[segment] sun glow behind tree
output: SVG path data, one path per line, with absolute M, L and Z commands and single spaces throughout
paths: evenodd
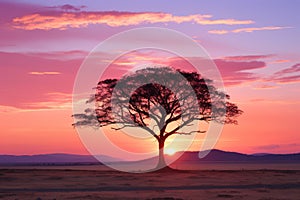
M 96 89 L 96 94 L 93 94 L 88 103 L 95 103 L 95 110 L 86 109 L 85 113 L 73 115 L 78 120 L 73 126 L 83 126 L 100 127 L 110 126 L 113 130 L 118 131 L 128 128 L 139 128 L 155 138 L 158 144 L 159 153 L 157 169 L 163 168 L 167 166 L 164 157 L 165 153 L 170 154 L 175 153 L 174 148 L 169 148 L 167 152 L 164 152 L 166 140 L 171 136 L 190 135 L 198 133 L 206 133 L 197 127 L 200 120 L 209 123 L 213 121 L 220 123 L 236 123 L 236 117 L 242 113 L 235 104 L 228 102 L 229 96 L 223 92 L 216 89 L 212 84 L 211 80 L 204 79 L 198 74 L 194 72 L 186 72 L 172 69 L 168 67 L 155 67 L 138 70 L 119 79 L 107 79 L 99 82 Z M 139 137 L 139 133 L 135 132 L 133 136 Z M 218 99 L 213 102 L 212 99 Z

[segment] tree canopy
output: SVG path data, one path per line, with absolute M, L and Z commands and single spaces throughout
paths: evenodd
M 214 87 L 212 80 L 205 79 L 199 74 L 195 72 L 187 72 L 166 67 L 155 67 L 138 70 L 125 76 L 120 79 L 108 79 L 100 81 L 96 87 L 96 91 L 86 103 L 95 103 L 95 110 L 87 109 L 82 113 L 72 115 L 77 119 L 73 126 L 84 126 L 101 127 L 111 125 L 111 129 L 120 130 L 126 127 L 139 127 L 151 134 L 158 141 L 159 153 L 159 167 L 165 165 L 163 154 L 165 140 L 170 136 L 176 134 L 188 135 L 189 134 L 203 132 L 199 130 L 194 130 L 182 131 L 183 128 L 189 126 L 196 121 L 216 121 L 220 123 L 237 123 L 237 116 L 243 113 L 236 104 L 229 102 L 230 96 Z M 151 128 L 149 124 L 152 120 L 156 124 Z

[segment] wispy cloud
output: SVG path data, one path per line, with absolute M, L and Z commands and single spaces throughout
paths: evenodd
M 290 60 L 284 59 L 279 59 L 281 60 L 276 60 L 271 63 L 277 64 L 290 62 Z
M 76 28 L 85 27 L 91 24 L 104 24 L 113 27 L 123 26 L 136 25 L 144 23 L 164 23 L 173 22 L 178 23 L 189 22 L 196 23 L 202 25 L 241 25 L 252 24 L 255 22 L 251 20 L 223 19 L 212 19 L 213 15 L 205 15 L 197 14 L 193 15 L 179 16 L 173 15 L 169 13 L 157 12 L 125 12 L 109 11 L 107 12 L 54 12 L 51 14 L 45 14 L 41 13 L 31 14 L 19 17 L 13 19 L 13 27 L 21 29 L 30 30 L 40 29 L 43 30 L 58 29 L 63 30 L 69 28 Z
M 80 59 L 84 59 L 88 54 L 88 52 L 87 51 L 75 50 L 72 50 L 68 51 L 62 51 L 44 52 L 32 52 L 26 53 L 26 55 L 36 57 L 48 59 L 55 60 L 63 60 L 61 61 L 69 60 Z
M 27 74 L 36 75 L 58 75 L 62 73 L 58 72 L 39 72 L 33 71 L 35 72 L 30 72 Z
M 85 8 L 87 7 L 83 5 L 81 6 L 76 6 L 68 4 L 64 4 L 64 5 L 57 6 L 47 7 L 50 8 L 59 9 L 65 11 L 73 11 L 75 12 L 80 11 L 84 8 Z
M 17 112 L 21 110 L 13 106 L 1 105 L 0 106 L 0 113 L 6 113 Z
M 267 81 L 271 81 L 284 84 L 292 83 L 296 83 L 300 82 L 300 63 L 299 63 L 292 66 L 274 73 L 271 77 L 267 79 Z
M 300 72 L 300 63 L 296 64 L 290 67 L 279 71 L 274 74 L 276 75 L 284 75 L 292 73 Z
M 258 90 L 265 89 L 273 89 L 278 88 L 278 86 L 267 84 L 261 84 L 257 85 L 253 88 Z
M 0 113 L 24 112 L 42 111 L 47 110 L 67 110 L 71 109 L 72 105 L 72 94 L 56 92 L 52 92 L 54 93 L 48 93 L 43 95 L 47 98 L 46 99 L 45 101 L 40 101 L 23 103 L 19 106 L 1 105 L 0 106 Z
M 280 83 L 284 84 L 291 83 L 296 83 L 300 82 L 300 75 L 293 75 L 291 76 L 282 77 L 274 78 L 272 80 L 277 82 Z
M 256 74 L 250 71 L 252 70 L 259 69 L 267 67 L 266 66 L 265 62 L 261 61 L 255 61 L 257 60 L 251 61 L 230 61 L 223 59 L 216 59 L 215 62 L 220 71 L 224 81 L 225 85 L 229 86 L 233 86 L 238 85 L 249 82 L 252 82 L 260 79 L 260 77 Z
M 270 151 L 277 150 L 281 150 L 293 148 L 299 148 L 300 144 L 298 143 L 291 143 L 287 144 L 270 144 L 258 146 L 253 149 L 260 150 Z
M 248 33 L 256 31 L 274 30 L 279 30 L 283 29 L 290 28 L 292 27 L 288 27 L 274 26 L 268 26 L 264 27 L 256 27 L 246 28 L 236 29 L 231 32 L 235 33 L 246 32 Z
M 229 31 L 225 30 L 211 30 L 209 31 L 208 32 L 208 33 L 221 35 L 229 33 Z
M 24 108 L 24 103 L 39 102 L 45 102 L 49 101 L 49 97 L 43 94 L 52 92 L 71 93 L 77 70 L 78 70 L 83 59 L 82 56 L 85 53 L 80 51 L 53 52 L 53 55 L 50 50 L 48 53 L 34 53 L 0 52 L 0 60 L 1 64 L 0 71 L 1 76 L 0 80 L 0 84 L 7 87 L 0 87 L 0 93 L 5 94 L 0 97 L 0 105 L 5 105 L 20 108 Z M 73 59 L 75 55 L 76 59 Z
M 257 60 L 269 58 L 275 56 L 272 54 L 268 54 L 264 55 L 247 55 L 231 56 L 227 56 L 222 58 L 223 60 L 230 61 L 242 61 Z
M 266 26 L 264 27 L 256 27 L 242 28 L 231 30 L 213 30 L 207 31 L 211 34 L 218 34 L 223 35 L 221 34 L 236 33 L 243 33 L 241 32 L 251 33 L 255 31 L 266 31 L 279 30 L 284 29 L 291 28 L 293 27 L 274 26 Z
M 214 59 L 214 61 L 222 76 L 223 81 L 226 86 L 234 86 L 244 84 L 255 81 L 260 79 L 259 75 L 250 71 L 253 70 L 260 69 L 266 67 L 266 66 L 265 62 L 261 61 L 254 60 L 248 61 L 241 60 L 235 61 L 237 60 Z M 173 57 L 175 58 L 171 58 L 168 65 L 179 69 L 192 69 L 190 63 L 178 57 Z M 193 59 L 195 63 L 197 63 L 201 64 L 202 60 L 198 58 L 191 58 L 189 59 Z
M 290 104 L 295 104 L 299 105 L 300 101 L 298 100 L 283 100 L 271 98 L 272 99 L 268 98 L 270 99 L 266 98 L 266 99 L 259 98 L 255 99 L 250 99 L 249 102 L 250 102 L 254 103 L 252 102 L 258 103 L 258 102 L 262 103 L 271 104 L 287 104 L 292 105 Z
M 214 59 L 214 61 L 221 73 L 223 79 L 226 86 L 234 86 L 251 82 L 261 79 L 260 75 L 250 70 L 255 70 L 260 69 L 266 67 L 266 63 L 264 61 L 260 61 L 260 59 L 268 58 L 274 55 L 265 54 L 267 55 L 243 55 L 239 56 L 223 57 L 218 59 Z M 170 54 L 155 54 L 150 51 L 141 52 L 137 51 L 121 57 L 117 60 L 111 65 L 112 69 L 119 69 L 130 70 L 135 67 L 142 64 L 153 66 L 158 65 L 170 66 L 176 69 L 195 70 L 192 64 L 186 60 L 180 57 L 174 56 L 170 56 Z M 195 57 L 189 57 L 188 59 L 194 61 L 192 62 L 197 63 L 201 66 L 204 61 L 203 58 Z
M 272 145 L 267 145 L 257 146 L 256 149 L 263 150 L 272 150 L 280 148 L 280 145 L 274 144 L 270 144 Z
M 63 93 L 57 92 L 51 92 L 53 93 L 49 93 L 45 94 L 47 100 L 45 101 L 34 102 L 28 103 L 23 104 L 23 108 L 31 110 L 49 110 L 47 109 L 53 110 L 70 109 L 72 105 L 72 94 Z

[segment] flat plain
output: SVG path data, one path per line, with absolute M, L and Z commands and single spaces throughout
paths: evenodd
M 139 173 L 130 173 L 120 172 L 104 168 L 100 170 L 92 170 L 54 168 L 28 167 L 30 168 L 4 168 L 0 169 L 0 199 L 15 200 L 33 200 L 88 199 L 144 199 L 155 200 L 208 199 L 212 199 L 271 200 L 300 200 L 300 170 L 192 170 L 188 171 L 178 170 L 163 172 Z

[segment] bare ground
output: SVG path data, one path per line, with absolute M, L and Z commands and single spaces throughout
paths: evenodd
M 138 174 L 125 173 L 111 170 L 79 170 L 53 169 L 0 169 L 0 199 L 37 200 L 84 199 L 141 199 L 158 200 L 203 199 L 256 200 L 300 200 L 300 171 L 296 170 L 267 170 L 211 171 L 207 170 L 197 171 L 175 171 L 157 172 Z

